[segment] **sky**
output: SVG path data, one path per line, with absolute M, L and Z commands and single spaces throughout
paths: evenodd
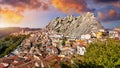
M 101 23 L 105 28 L 113 28 L 119 26 L 120 26 L 120 0 L 0 0 L 0 28 L 3 27 L 22 27 L 39 28 L 43 28 L 52 20 L 56 17 L 64 17 L 70 15 L 79 16 L 83 14 L 84 13 L 90 12 L 94 13 L 94 14 Z

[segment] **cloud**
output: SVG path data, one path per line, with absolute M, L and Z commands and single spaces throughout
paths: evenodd
M 20 23 L 24 16 L 23 13 L 25 10 L 38 10 L 39 9 L 45 11 L 49 9 L 49 8 L 48 4 L 44 2 L 41 0 L 0 0 L 0 16 L 1 14 L 3 18 L 4 17 L 5 20 L 10 23 Z
M 111 9 L 110 11 L 109 9 L 108 16 L 110 17 L 114 17 L 118 14 L 117 13 L 115 10 Z
M 0 9 L 0 15 L 2 15 L 2 16 L 5 20 L 7 23 L 12 23 L 16 24 L 20 22 L 23 18 L 23 16 L 19 13 L 12 10 L 10 10 L 6 8 L 4 9 Z
M 114 4 L 112 5 L 118 8 L 120 8 L 120 2 L 115 2 L 111 4 Z
M 103 21 L 109 21 L 120 20 L 120 13 L 116 12 L 120 10 L 114 10 L 120 8 L 120 0 L 94 0 L 94 3 L 97 5 L 101 5 L 105 8 L 99 9 L 104 12 L 97 11 L 99 12 L 97 12 L 98 14 L 98 18 Z M 106 11 L 107 11 L 107 12 L 106 13 Z
M 51 4 L 56 8 L 60 10 L 65 13 L 69 13 L 73 11 L 77 13 L 85 12 L 90 11 L 91 11 L 87 6 L 87 4 L 85 0 L 51 0 Z
M 46 3 L 41 1 L 42 0 L 1 0 L 0 3 L 0 4 L 4 5 L 8 5 L 13 7 L 20 8 L 18 7 L 25 9 L 37 9 L 41 7 L 42 8 L 43 7 L 44 10 L 44 7 L 42 6 L 46 6 L 44 5 L 48 6 L 47 5 Z
M 49 10 L 49 5 L 47 3 L 43 3 L 42 9 L 45 10 Z
M 120 8 L 120 0 L 94 0 L 94 3 L 100 4 L 98 3 L 102 4 L 107 5 L 105 6 L 111 5 L 115 7 Z
M 105 17 L 102 12 L 98 12 L 98 15 L 99 19 L 103 19 Z
M 94 0 L 95 3 L 105 3 L 116 2 L 120 0 Z
M 120 13 L 117 13 L 117 11 L 113 9 L 109 10 L 107 14 L 101 13 L 103 12 L 98 12 L 98 18 L 103 21 L 109 21 L 120 20 Z

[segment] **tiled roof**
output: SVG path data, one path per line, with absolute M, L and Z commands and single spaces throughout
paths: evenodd
M 2 64 L 0 64 L 0 68 L 4 68 L 6 67 Z
M 11 63 L 15 66 L 16 66 L 24 64 L 24 62 L 22 61 L 18 61 L 17 63 L 15 62 Z
M 57 56 L 55 55 L 51 55 L 45 58 L 46 61 L 50 61 L 54 59 L 56 59 Z

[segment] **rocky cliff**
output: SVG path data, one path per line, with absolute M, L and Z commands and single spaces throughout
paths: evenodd
M 52 20 L 46 27 L 46 29 L 50 32 L 54 32 L 61 33 L 65 35 L 70 36 L 80 37 L 80 35 L 85 34 L 92 32 L 97 32 L 98 30 L 103 28 L 99 21 L 96 19 L 93 13 L 88 12 L 88 13 L 82 15 L 77 17 L 71 15 L 64 18 L 62 18 L 58 17 Z

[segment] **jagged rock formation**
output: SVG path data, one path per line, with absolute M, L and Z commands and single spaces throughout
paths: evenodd
M 46 27 L 46 29 L 50 32 L 54 32 L 61 33 L 65 35 L 70 36 L 80 37 L 80 35 L 90 33 L 92 31 L 93 32 L 97 32 L 98 30 L 103 28 L 100 23 L 95 17 L 93 13 L 88 12 L 88 13 L 82 15 L 77 17 L 75 17 L 71 15 L 64 18 L 62 18 L 58 17 L 51 21 Z

